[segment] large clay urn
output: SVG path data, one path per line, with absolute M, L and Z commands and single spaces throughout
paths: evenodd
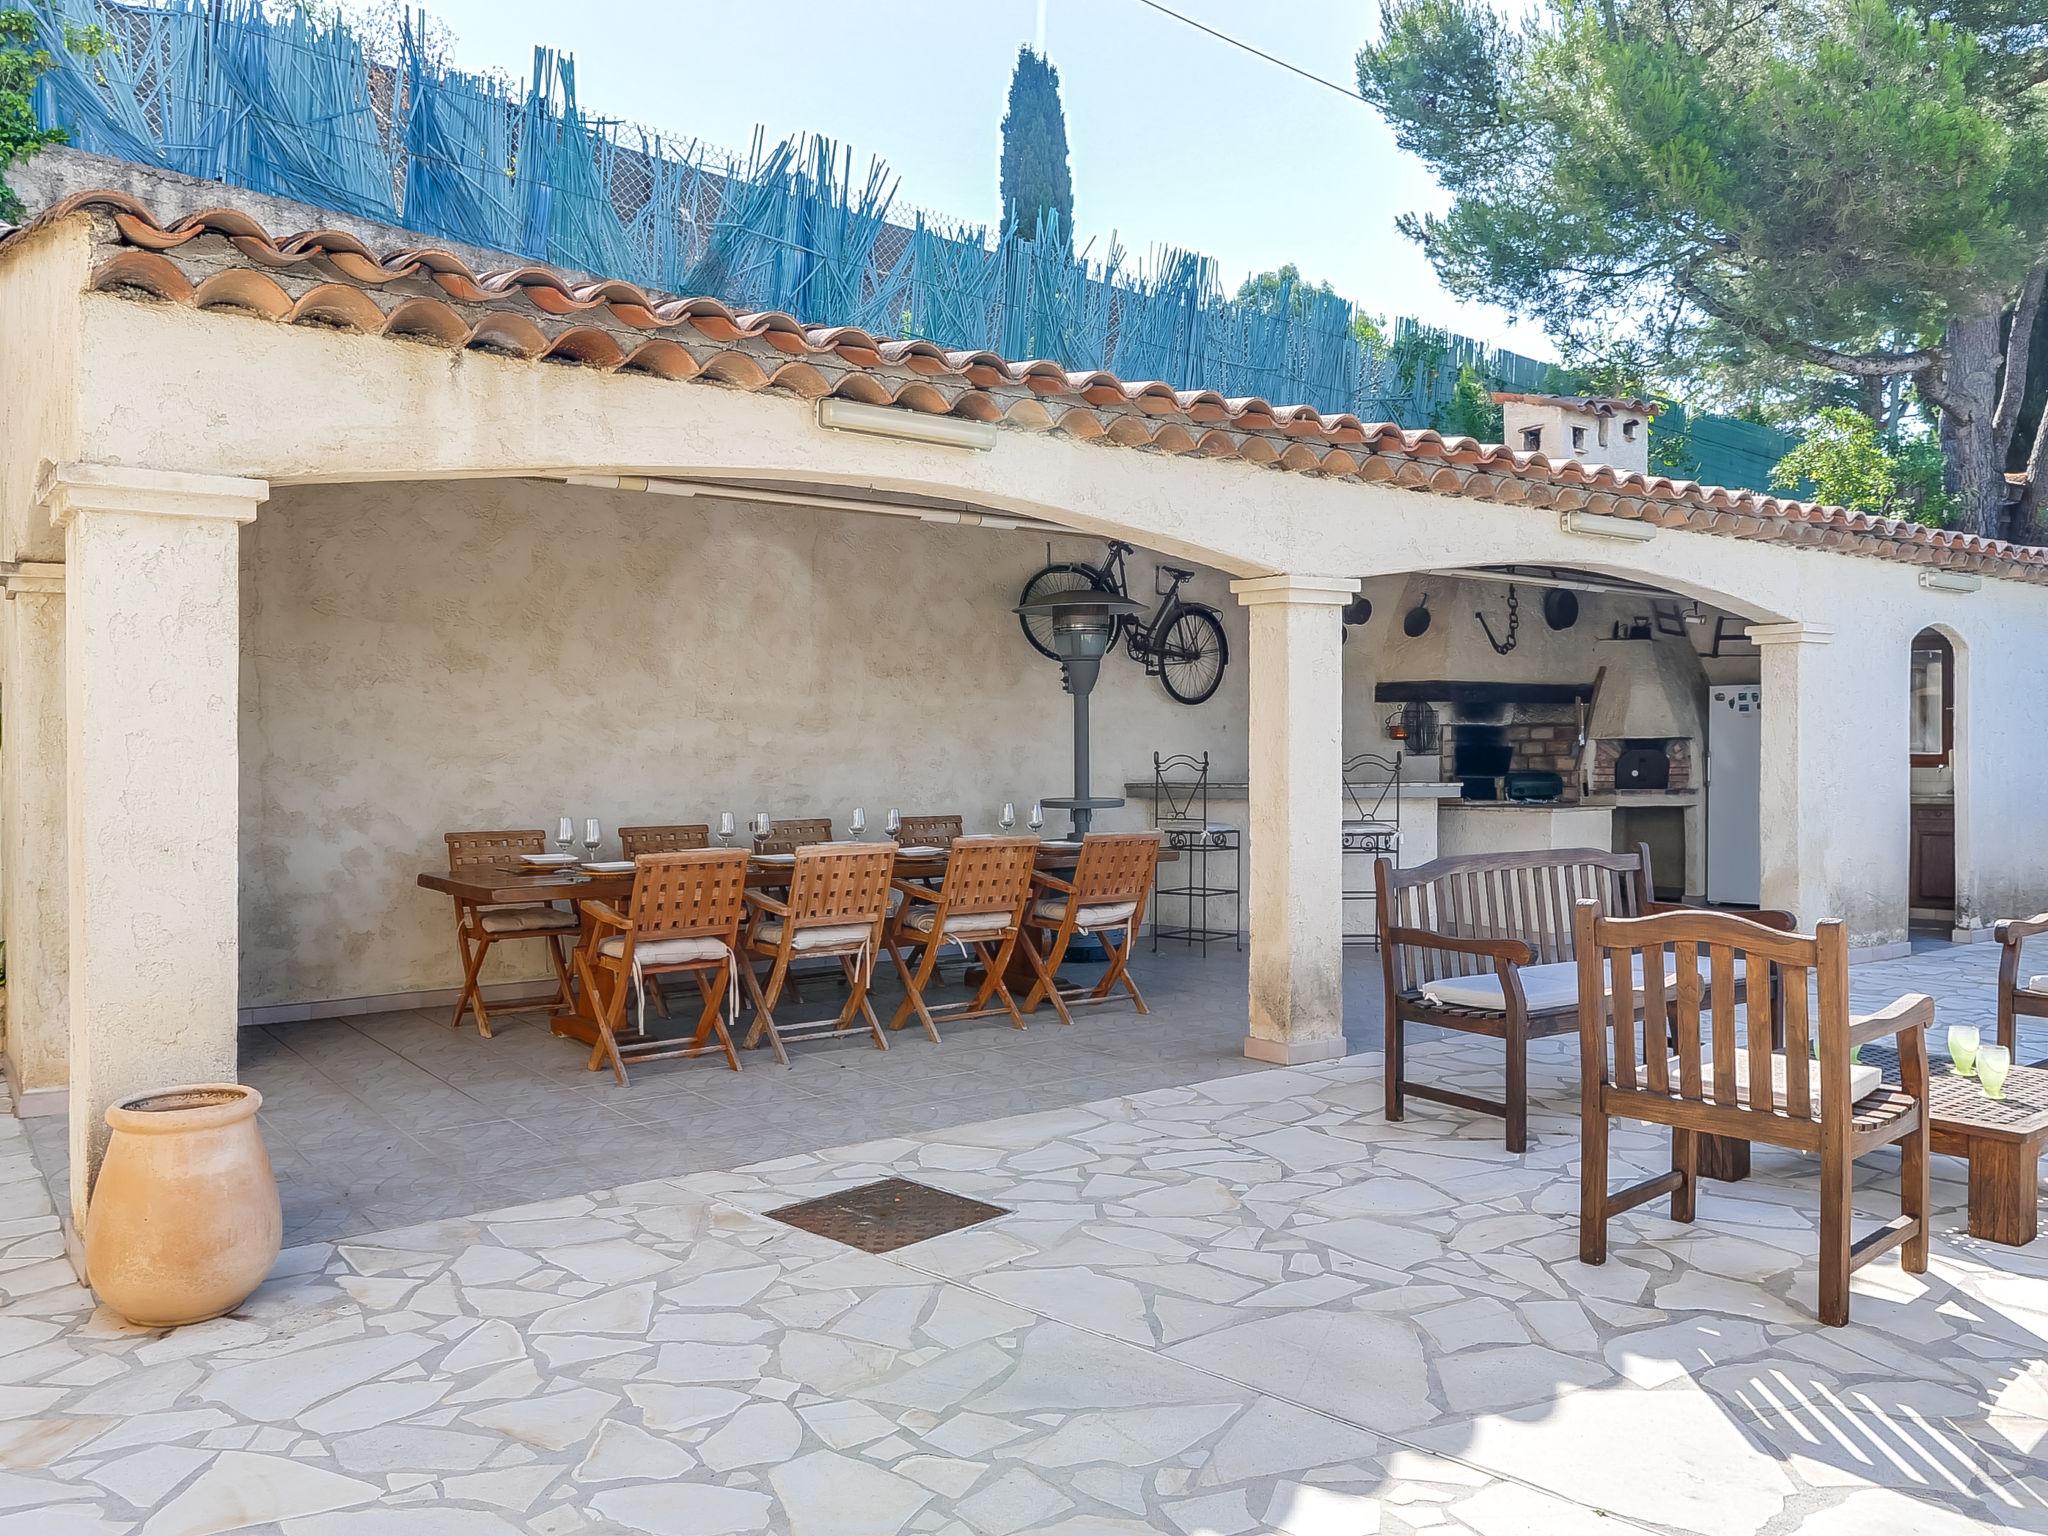
M 105 1112 L 112 1136 L 88 1206 L 85 1241 L 88 1282 L 104 1304 L 132 1323 L 149 1327 L 177 1326 L 221 1316 L 244 1301 L 266 1277 L 281 1248 L 282 1222 L 278 1191 L 256 1119 L 262 1096 L 254 1089 L 236 1084 L 200 1084 L 149 1092 L 120 1102 Z

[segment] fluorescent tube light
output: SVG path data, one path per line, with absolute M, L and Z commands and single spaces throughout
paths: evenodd
M 1568 533 L 1632 542 L 1646 542 L 1655 538 L 1659 530 L 1656 525 L 1642 521 L 1579 511 L 1567 511 L 1562 518 L 1562 529 Z
M 1977 574 L 1940 569 L 1923 569 L 1918 574 L 1918 584 L 1924 589 L 1936 591 L 1959 593 L 1969 593 L 1979 591 L 1983 584 L 1983 578 Z
M 877 406 L 843 399 L 827 398 L 817 402 L 817 420 L 822 427 L 915 442 L 983 451 L 994 448 L 997 434 L 994 425 L 961 417 L 925 415 L 905 408 Z

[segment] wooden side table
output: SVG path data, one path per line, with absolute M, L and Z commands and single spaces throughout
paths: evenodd
M 1964 1158 L 1969 1164 L 1968 1232 L 1979 1240 L 2020 1247 L 2034 1240 L 2038 1232 L 2040 1156 L 2048 1143 L 2048 1069 L 2014 1065 L 2008 1075 L 2001 1100 L 1988 1098 L 1975 1078 L 1958 1075 L 1946 1053 L 1935 1056 L 1936 1040 L 1929 1038 L 1930 1139 L 1934 1153 Z M 1896 1051 L 1871 1045 L 1863 1050 L 1863 1062 L 1880 1067 L 1888 1084 L 1899 1081 Z

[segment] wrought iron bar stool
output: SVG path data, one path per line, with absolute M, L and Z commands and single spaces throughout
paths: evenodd
M 1348 872 L 1351 855 L 1367 855 L 1365 884 L 1355 886 L 1347 876 L 1340 896 L 1347 920 L 1352 903 L 1373 901 L 1376 893 L 1371 882 L 1372 858 L 1388 856 L 1398 869 L 1401 840 L 1400 821 L 1402 755 L 1398 750 L 1390 755 L 1366 753 L 1350 757 L 1342 767 L 1347 812 L 1341 824 L 1341 847 Z M 1369 914 L 1364 930 L 1354 930 L 1348 920 L 1344 924 L 1343 943 L 1378 947 L 1377 924 Z
M 1164 756 L 1154 752 L 1153 819 L 1165 847 L 1180 854 L 1178 883 L 1166 884 L 1168 866 L 1161 864 L 1155 869 L 1152 947 L 1156 953 L 1161 939 L 1197 945 L 1205 955 L 1208 944 L 1230 938 L 1234 948 L 1242 949 L 1242 834 L 1240 828 L 1210 818 L 1209 754 Z M 1220 927 L 1211 921 L 1211 904 L 1221 899 L 1230 903 L 1230 927 Z M 1181 921 L 1176 924 L 1162 921 L 1169 910 L 1177 911 Z M 1176 910 L 1164 905 L 1169 898 L 1182 903 Z

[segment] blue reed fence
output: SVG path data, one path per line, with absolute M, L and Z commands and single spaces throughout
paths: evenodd
M 783 309 L 810 323 L 836 323 L 1148 379 L 1428 426 L 1464 364 L 1505 388 L 1542 388 L 1546 364 L 1397 319 L 1379 344 L 1359 336 L 1357 308 L 1335 296 L 1296 289 L 1241 302 L 1224 291 L 1211 258 L 1169 248 L 1136 265 L 1115 244 L 1097 261 L 1054 225 L 1029 232 L 944 223 L 920 212 L 892 221 L 896 182 L 878 162 L 857 171 L 852 154 L 818 138 L 755 145 L 742 161 L 590 115 L 580 106 L 572 61 L 540 48 L 530 82 L 519 85 L 448 69 L 426 59 L 409 24 L 395 60 L 373 60 L 346 22 L 251 0 L 168 0 L 148 6 L 95 0 L 26 0 L 58 65 L 37 90 L 40 121 L 66 127 L 76 148 L 290 198 L 443 238 L 676 292 L 715 295 L 740 308 Z M 96 25 L 117 39 L 115 53 L 75 60 L 62 47 L 66 27 Z

